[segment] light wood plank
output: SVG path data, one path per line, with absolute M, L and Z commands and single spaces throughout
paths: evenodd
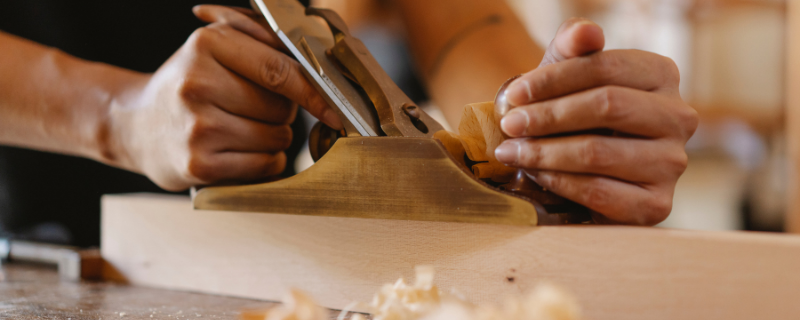
M 787 198 L 787 212 L 785 229 L 789 232 L 800 233 L 800 3 L 796 1 L 788 1 L 787 24 L 787 65 L 786 100 L 787 108 L 786 123 L 788 151 L 789 168 Z
M 102 230 L 102 253 L 104 258 L 133 284 L 270 300 L 277 300 L 292 286 L 308 291 L 326 307 L 341 308 L 353 300 L 369 301 L 382 284 L 404 276 L 410 279 L 415 265 L 433 265 L 437 271 L 437 282 L 443 289 L 456 288 L 473 302 L 497 302 L 505 295 L 524 292 L 543 280 L 555 282 L 575 293 L 589 319 L 794 319 L 800 312 L 800 236 L 735 232 L 703 232 L 620 226 L 525 227 L 501 225 L 347 218 L 211 211 L 192 211 L 189 198 L 146 195 L 123 195 L 103 197 Z

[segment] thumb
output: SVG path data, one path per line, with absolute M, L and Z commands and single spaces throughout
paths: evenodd
M 538 68 L 531 71 L 516 78 L 508 84 L 503 96 L 506 102 L 497 110 L 509 110 L 514 106 L 520 106 L 533 102 L 532 90 L 529 79 L 542 67 L 572 58 L 590 54 L 602 50 L 604 46 L 604 35 L 601 27 L 588 19 L 580 18 L 571 18 L 561 25 L 556 35 L 547 48 Z
M 566 60 L 572 58 L 590 54 L 597 51 L 601 51 L 604 46 L 604 37 L 602 28 L 590 20 L 583 18 L 571 18 L 562 24 L 559 28 L 555 37 L 549 45 L 539 66 L 540 67 Z

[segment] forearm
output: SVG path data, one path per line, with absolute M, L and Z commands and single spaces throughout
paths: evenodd
M 529 71 L 537 66 L 543 55 L 543 49 L 537 46 L 515 14 L 504 1 L 464 0 L 437 1 L 417 0 L 399 0 L 413 54 L 434 102 L 441 107 L 450 125 L 458 125 L 464 104 L 493 100 L 498 87 L 510 77 Z
M 117 157 L 115 149 L 111 142 L 109 126 L 109 111 L 126 89 L 146 79 L 146 75 L 108 65 L 81 60 L 54 49 L 0 32 L 0 82 L 0 144 L 9 145 L 86 157 L 113 165 L 126 167 Z

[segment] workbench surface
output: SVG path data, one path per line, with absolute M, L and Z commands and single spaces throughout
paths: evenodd
M 2 265 L 0 288 L 0 319 L 70 319 L 74 320 L 83 319 L 209 319 L 238 319 L 241 310 L 269 308 L 275 303 L 247 299 L 147 288 L 100 282 L 84 282 L 76 283 L 59 281 L 56 268 L 44 265 L 11 263 Z M 331 320 L 339 313 L 331 311 Z

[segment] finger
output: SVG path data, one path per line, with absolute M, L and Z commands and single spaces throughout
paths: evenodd
M 292 139 L 292 131 L 289 125 L 272 125 L 233 115 L 214 107 L 209 107 L 204 113 L 203 119 L 194 129 L 190 144 L 197 146 L 201 145 L 205 149 L 217 152 L 231 151 L 246 152 L 263 152 L 272 153 L 285 150 L 290 146 Z
M 588 56 L 574 58 L 539 68 L 521 76 L 510 85 L 506 95 L 510 104 L 518 106 L 549 99 L 592 88 L 609 85 L 614 85 L 649 91 L 660 89 L 677 91 L 677 85 L 679 81 L 679 74 L 675 63 L 669 58 L 652 53 L 636 50 L 613 50 L 596 53 Z
M 601 27 L 593 22 L 583 18 L 571 18 L 562 24 L 559 28 L 555 37 L 550 43 L 545 51 L 543 58 L 539 65 L 541 67 L 576 57 L 586 55 L 603 49 L 604 45 L 604 35 Z M 523 75 L 510 83 L 506 92 L 506 96 L 512 95 L 519 99 L 520 94 L 531 99 L 530 84 L 528 78 Z M 520 105 L 525 104 L 515 100 L 516 101 L 507 100 L 513 105 Z
M 547 48 L 539 67 L 544 66 L 568 59 L 593 53 L 602 50 L 604 46 L 604 37 L 602 28 L 593 22 L 584 18 L 571 18 L 562 24 L 559 28 L 556 35 Z
M 669 136 L 681 131 L 681 124 L 675 113 L 669 111 L 675 108 L 675 100 L 656 93 L 615 86 L 605 86 L 512 109 L 501 121 L 501 130 L 511 137 L 540 136 L 602 128 L 607 128 L 634 135 L 655 138 Z
M 274 125 L 266 124 L 243 118 L 239 118 L 242 119 L 230 127 L 230 132 L 229 141 L 225 141 L 221 147 L 226 151 L 259 152 L 266 152 L 270 153 L 283 151 L 289 148 L 291 144 L 293 135 L 290 125 Z
M 549 171 L 529 172 L 530 177 L 543 187 L 559 195 L 583 205 L 592 210 L 603 215 L 610 220 L 618 223 L 638 225 L 654 225 L 664 220 L 670 213 L 672 206 L 672 192 L 659 189 L 650 190 L 636 185 L 601 176 L 568 173 Z
M 250 37 L 226 25 L 215 23 L 198 31 L 194 41 L 200 50 L 208 50 L 219 63 L 270 91 L 280 94 L 301 105 L 313 115 L 335 130 L 343 127 L 340 119 L 303 75 L 299 63 L 278 51 L 254 40 Z
M 243 78 L 224 68 L 220 68 L 221 70 L 214 75 L 216 85 L 207 87 L 205 95 L 214 104 L 229 113 L 263 122 L 274 124 L 289 124 L 294 120 L 298 105 L 287 98 L 263 88 L 248 80 Z
M 235 124 L 233 122 L 228 126 L 229 134 L 224 141 L 219 144 L 218 150 L 229 151 L 252 152 L 264 152 L 271 153 L 283 151 L 289 148 L 291 144 L 293 135 L 290 125 L 270 125 L 242 118 L 238 118 Z
M 253 11 L 245 8 L 240 8 L 217 5 L 198 5 L 193 7 L 193 11 L 197 18 L 208 23 L 224 23 L 274 48 L 285 50 L 285 45 L 280 41 L 272 30 L 263 26 L 256 21 L 256 19 L 264 19 Z
M 228 152 L 220 152 L 212 155 L 196 162 L 195 167 L 191 169 L 197 176 L 207 184 L 231 181 L 250 181 L 257 180 L 277 175 L 284 171 L 286 164 L 286 155 L 282 152 L 272 154 L 268 153 Z
M 670 179 L 677 179 L 685 170 L 688 160 L 681 144 L 662 140 L 650 140 L 592 135 L 580 135 L 553 138 L 535 139 L 512 139 L 504 141 L 495 151 L 496 158 L 501 162 L 512 166 L 530 169 L 601 175 L 639 184 L 649 184 Z

